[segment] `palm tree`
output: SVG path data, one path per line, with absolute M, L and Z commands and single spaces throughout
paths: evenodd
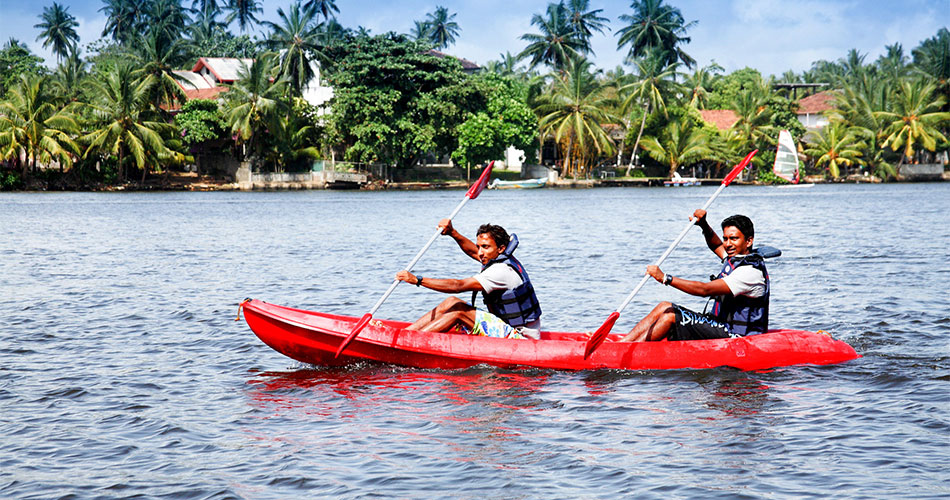
M 680 43 L 689 43 L 691 39 L 685 36 L 687 30 L 694 25 L 695 21 L 687 24 L 678 8 L 663 4 L 663 0 L 634 0 L 631 5 L 634 11 L 633 15 L 621 15 L 619 19 L 630 24 L 618 31 L 618 50 L 629 44 L 628 59 L 644 56 L 651 49 L 660 49 L 664 66 L 679 61 L 690 68 L 695 64 L 695 60 L 678 47 Z
M 829 117 L 833 121 L 841 122 L 847 126 L 850 132 L 862 141 L 862 155 L 866 165 L 873 174 L 885 180 L 897 175 L 895 167 L 887 158 L 887 150 L 883 146 L 885 124 L 883 119 L 875 115 L 875 111 L 881 111 L 887 108 L 891 100 L 892 93 L 889 80 L 873 79 L 867 74 L 863 78 L 870 80 L 859 85 L 845 85 L 835 99 L 835 105 Z
M 81 92 L 82 83 L 86 76 L 86 62 L 80 55 L 74 45 L 68 57 L 58 65 L 52 84 L 56 93 L 67 101 L 72 102 L 77 102 Z
M 950 31 L 945 27 L 940 29 L 934 37 L 923 41 L 920 45 L 912 51 L 914 66 L 916 72 L 936 82 L 939 91 L 946 99 L 950 101 Z
M 326 21 L 331 17 L 335 17 L 333 13 L 339 13 L 339 9 L 336 5 L 334 0 L 309 0 L 304 6 L 306 9 L 311 10 L 322 15 Z
M 185 42 L 181 39 L 169 40 L 161 30 L 154 30 L 141 37 L 136 45 L 138 49 L 134 57 L 137 62 L 137 68 L 134 73 L 134 77 L 142 77 L 150 93 L 150 101 L 156 110 L 162 105 L 167 105 L 175 102 L 184 103 L 186 96 L 180 82 L 186 81 L 174 73 L 175 63 L 181 59 L 182 48 Z
M 253 153 L 258 145 L 257 135 L 274 113 L 278 112 L 283 105 L 281 99 L 284 94 L 285 79 L 282 77 L 275 80 L 278 70 L 275 54 L 269 53 L 258 57 L 249 67 L 245 66 L 238 70 L 238 79 L 226 94 L 226 120 L 237 142 L 243 144 L 246 158 L 248 148 Z
M 274 147 L 265 154 L 269 162 L 276 166 L 276 171 L 283 171 L 284 166 L 300 162 L 302 160 L 317 160 L 321 158 L 320 150 L 312 144 L 312 137 L 315 127 L 305 119 L 294 112 L 288 114 L 278 113 L 273 113 L 268 121 L 268 130 L 270 135 L 274 140 Z
M 603 9 L 590 10 L 589 0 L 569 0 L 566 6 L 569 21 L 578 37 L 581 39 L 584 48 L 583 53 L 593 53 L 590 43 L 590 39 L 595 31 L 603 34 L 609 22 L 608 18 L 599 16 Z
M 0 160 L 18 160 L 22 155 L 26 160 L 22 165 L 22 171 L 25 177 L 29 169 L 35 172 L 38 163 L 48 164 L 54 160 L 60 163 L 60 168 L 72 166 L 73 156 L 79 154 L 78 148 L 72 137 L 79 129 L 78 123 L 72 113 L 62 108 L 52 90 L 48 77 L 25 73 L 21 74 L 15 85 L 9 90 L 8 99 L 0 102 Z
M 168 42 L 179 40 L 186 27 L 192 23 L 186 11 L 181 5 L 179 0 L 150 0 L 146 13 L 148 24 L 147 32 L 159 34 Z
M 446 7 L 438 6 L 434 12 L 427 14 L 428 35 L 431 42 L 436 49 L 443 49 L 455 43 L 456 36 L 459 34 L 460 30 L 458 23 L 452 20 L 458 15 L 454 13 L 450 15 Z
M 423 21 L 414 21 L 414 26 L 411 32 L 411 36 L 416 40 L 423 41 L 430 41 L 430 27 L 427 22 Z
M 907 76 L 910 69 L 908 65 L 909 59 L 904 53 L 901 43 L 895 43 L 885 47 L 886 53 L 880 56 L 876 62 L 876 66 L 879 71 L 888 78 L 897 81 Z
M 550 93 L 544 95 L 539 98 L 536 112 L 541 116 L 540 125 L 543 133 L 552 135 L 563 151 L 562 175 L 573 174 L 575 178 L 593 163 L 598 155 L 611 155 L 614 149 L 614 145 L 602 125 L 620 121 L 617 117 L 608 112 L 611 103 L 606 94 L 607 87 L 597 79 L 597 75 L 590 72 L 591 63 L 585 60 L 579 59 L 570 62 L 565 72 L 555 77 Z
M 835 179 L 839 177 L 843 166 L 863 165 L 865 161 L 861 160 L 861 141 L 842 122 L 832 122 L 818 132 L 810 132 L 806 139 L 808 146 L 805 150 L 805 154 L 815 159 L 815 165 L 819 167 L 826 165 L 831 176 Z
M 83 156 L 97 155 L 117 157 L 119 183 L 125 179 L 125 157 L 130 154 L 135 165 L 142 170 L 142 183 L 151 164 L 177 159 L 181 156 L 167 147 L 163 134 L 172 134 L 174 127 L 163 121 L 149 120 L 151 113 L 150 99 L 152 95 L 151 88 L 147 78 L 135 78 L 132 64 L 124 63 L 112 68 L 100 79 L 89 79 L 88 84 L 92 101 L 88 104 L 97 123 L 96 127 L 80 139 L 89 146 Z
M 692 74 L 684 75 L 684 86 L 689 92 L 690 98 L 689 105 L 694 108 L 699 109 L 705 109 L 709 91 L 719 77 L 719 72 L 723 72 L 723 68 L 714 62 L 709 65 L 695 70 Z
M 74 17 L 68 13 L 68 8 L 54 2 L 51 7 L 45 7 L 40 17 L 43 22 L 33 26 L 42 30 L 36 41 L 44 40 L 43 44 L 44 48 L 52 46 L 52 50 L 57 56 L 57 63 L 69 54 L 70 48 L 78 43 L 79 37 L 74 28 L 80 26 Z
M 635 104 L 641 106 L 643 115 L 635 144 L 631 152 L 631 160 L 626 172 L 627 176 L 634 163 L 647 116 L 657 110 L 666 110 L 665 96 L 672 95 L 677 86 L 673 80 L 678 63 L 664 64 L 666 59 L 660 50 L 655 49 L 646 52 L 645 56 L 634 61 L 637 71 L 633 77 L 633 81 L 619 88 L 621 95 L 625 95 L 622 105 L 623 112 L 626 116 Z
M 226 8 L 230 13 L 225 20 L 229 24 L 237 19 L 242 32 L 247 30 L 249 25 L 260 22 L 255 15 L 261 14 L 262 10 L 257 0 L 230 0 Z
M 643 147 L 653 159 L 669 167 L 668 175 L 671 179 L 680 166 L 689 165 L 705 159 L 718 159 L 711 144 L 712 140 L 707 131 L 700 127 L 691 126 L 687 119 L 670 121 L 657 137 L 647 135 L 643 140 Z
M 771 111 L 767 104 L 768 94 L 760 88 L 752 88 L 741 91 L 730 103 L 730 107 L 737 115 L 738 119 L 729 130 L 729 142 L 734 146 L 734 150 L 745 151 L 750 151 L 763 144 L 775 144 L 778 131 L 771 123 Z M 761 163 L 753 161 L 757 164 Z
M 567 15 L 567 11 L 563 3 L 547 5 L 547 18 L 535 13 L 530 24 L 538 26 L 539 34 L 526 33 L 519 38 L 530 43 L 518 56 L 519 61 L 530 57 L 529 70 L 534 68 L 540 64 L 545 64 L 556 70 L 563 70 L 570 60 L 576 58 L 584 49 L 584 45 Z
M 268 21 L 263 22 L 273 31 L 270 38 L 265 42 L 265 46 L 272 50 L 281 50 L 280 73 L 286 77 L 295 95 L 299 96 L 315 74 L 310 62 L 315 58 L 325 58 L 322 50 L 319 25 L 315 22 L 315 11 L 308 9 L 302 9 L 299 1 L 292 5 L 288 14 L 279 8 L 277 13 L 283 23 L 279 24 Z
M 891 102 L 891 110 L 874 112 L 874 116 L 882 119 L 886 126 L 882 134 L 886 137 L 882 145 L 896 151 L 903 148 L 900 163 L 914 158 L 915 148 L 918 144 L 930 151 L 935 151 L 937 141 L 946 142 L 947 138 L 940 130 L 950 119 L 950 112 L 939 111 L 946 101 L 943 96 L 934 96 L 936 89 L 935 84 L 918 81 L 903 81 Z
M 146 0 L 103 0 L 105 5 L 98 10 L 106 15 L 106 23 L 101 36 L 110 36 L 115 42 L 125 43 L 133 39 L 145 29 L 144 12 L 146 5 Z

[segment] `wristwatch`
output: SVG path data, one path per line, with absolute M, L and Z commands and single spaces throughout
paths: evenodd
M 418 287 L 422 285 L 423 279 L 423 277 L 421 276 L 417 276 L 417 281 L 415 285 L 416 286 Z
M 668 286 L 672 284 L 671 283 L 674 277 L 672 275 L 666 274 L 664 276 L 664 285 Z

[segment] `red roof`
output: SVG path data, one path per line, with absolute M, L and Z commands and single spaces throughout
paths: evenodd
M 720 130 L 726 130 L 732 127 L 739 119 L 738 115 L 733 110 L 700 110 L 701 117 L 705 121 L 716 126 Z
M 220 93 L 228 91 L 228 87 L 219 86 L 209 89 L 183 89 L 188 100 L 201 99 L 216 99 Z
M 799 108 L 796 114 L 819 114 L 823 112 L 834 108 L 833 102 L 835 98 L 835 92 L 830 90 L 817 93 L 807 97 L 803 98 L 798 101 Z

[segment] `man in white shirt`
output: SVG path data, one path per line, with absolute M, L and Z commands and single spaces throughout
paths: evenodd
M 449 297 L 414 323 L 408 329 L 437 332 L 450 332 L 458 326 L 464 327 L 470 334 L 509 338 L 540 338 L 540 307 L 529 278 L 524 268 L 512 254 L 517 245 L 517 238 L 509 234 L 500 226 L 488 224 L 480 226 L 474 243 L 454 229 L 449 219 L 443 219 L 439 224 L 443 234 L 451 236 L 465 253 L 482 264 L 482 271 L 472 277 L 461 279 L 436 279 L 417 276 L 404 270 L 396 274 L 396 279 L 444 293 L 473 292 L 473 305 L 454 297 Z M 487 310 L 477 309 L 474 305 L 474 294 L 482 292 Z
M 718 277 L 708 282 L 702 282 L 687 280 L 663 273 L 657 266 L 648 266 L 646 273 L 658 281 L 692 295 L 717 298 L 711 314 L 699 313 L 669 302 L 661 302 L 624 337 L 621 341 L 692 340 L 737 337 L 761 333 L 768 331 L 768 309 L 770 290 L 770 282 L 763 258 L 752 251 L 754 228 L 751 220 L 741 214 L 726 218 L 722 223 L 723 235 L 721 239 L 709 225 L 704 210 L 696 210 L 692 218 L 702 229 L 707 245 L 723 262 L 723 267 Z

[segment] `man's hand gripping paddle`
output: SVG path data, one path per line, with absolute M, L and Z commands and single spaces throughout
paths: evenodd
M 645 274 L 641 281 L 625 300 L 590 337 L 586 346 L 584 357 L 586 359 L 597 349 L 606 338 L 615 323 L 619 317 L 620 313 L 629 303 L 644 285 L 651 276 Z M 708 208 L 723 190 L 727 186 L 737 177 L 748 164 L 758 150 L 754 150 L 745 157 L 723 180 L 719 187 L 703 206 L 703 211 Z M 660 266 L 673 250 L 684 238 L 695 222 L 690 221 L 689 223 L 654 265 Z
M 400 281 L 395 279 L 387 291 L 377 302 L 369 312 L 363 315 L 352 330 L 339 346 L 334 356 L 337 358 L 348 345 L 370 321 L 373 315 L 394 290 Z M 475 199 L 485 187 L 487 185 L 494 162 L 493 160 L 484 170 L 476 182 L 469 188 L 460 204 L 454 210 L 448 218 L 449 220 L 453 219 L 462 208 L 468 200 Z M 409 272 L 412 268 L 438 237 L 441 233 L 443 229 L 439 228 L 420 251 L 409 263 L 405 268 Z

